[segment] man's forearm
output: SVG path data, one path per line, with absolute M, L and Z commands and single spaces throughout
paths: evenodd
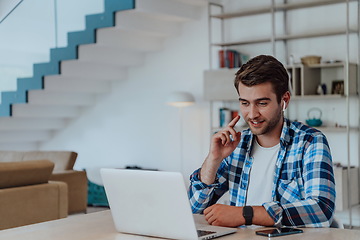
M 214 205 L 209 207 L 204 210 L 205 219 L 207 220 L 209 224 L 218 226 L 231 227 L 237 227 L 245 224 L 245 219 L 243 216 L 243 207 L 231 206 L 219 204 Z M 260 206 L 253 206 L 253 215 L 252 224 L 264 226 L 272 226 L 276 223 L 274 221 L 267 212 L 264 207 Z
M 210 159 L 207 157 L 204 162 L 200 170 L 200 177 L 199 175 L 201 182 L 202 182 L 208 185 L 210 185 L 214 183 L 216 179 L 216 174 L 220 165 L 220 163 L 218 164 L 216 163 L 221 161 L 214 161 Z
M 271 217 L 263 206 L 253 206 L 254 215 L 253 220 L 253 224 L 263 226 L 274 226 L 275 222 L 272 217 Z

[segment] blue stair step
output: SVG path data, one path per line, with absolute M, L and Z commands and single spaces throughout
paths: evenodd
M 104 11 L 104 12 L 109 13 L 113 13 L 117 11 L 132 9 L 136 8 L 135 7 L 135 0 L 105 0 Z
M 33 77 L 31 78 L 21 78 L 17 80 L 18 88 L 21 92 L 25 92 L 29 90 L 32 90 L 43 89 L 43 79 L 37 79 Z M 22 95 L 21 93 L 20 95 Z
M 50 62 L 48 63 L 40 63 L 34 64 L 33 69 L 33 71 L 34 79 L 38 79 L 38 81 L 42 81 L 43 76 L 48 75 L 52 75 L 59 74 L 60 67 L 58 62 Z
M 92 29 L 94 30 L 98 28 L 102 28 L 114 26 L 114 16 L 111 14 L 94 14 L 92 15 L 87 15 L 86 18 L 86 29 Z
M 50 49 L 50 61 L 53 62 L 58 62 L 65 60 L 69 60 L 76 59 L 78 56 L 77 51 L 74 51 L 70 50 L 70 47 L 67 47 L 63 48 L 56 48 Z

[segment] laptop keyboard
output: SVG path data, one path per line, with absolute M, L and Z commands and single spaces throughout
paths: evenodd
M 216 232 L 211 231 L 197 230 L 198 237 L 200 237 L 211 234 L 214 234 Z

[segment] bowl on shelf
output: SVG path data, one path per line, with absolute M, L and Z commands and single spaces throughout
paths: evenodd
M 301 60 L 302 64 L 306 65 L 319 64 L 321 60 L 321 56 L 312 55 L 310 56 L 305 56 L 301 58 Z

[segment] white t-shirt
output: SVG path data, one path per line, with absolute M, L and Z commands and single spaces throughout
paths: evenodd
M 280 147 L 280 143 L 272 147 L 268 148 L 261 147 L 255 139 L 252 151 L 252 155 L 253 161 L 250 172 L 249 187 L 248 185 L 246 204 L 247 205 L 261 206 L 263 203 L 272 201 L 272 192 L 275 167 Z

